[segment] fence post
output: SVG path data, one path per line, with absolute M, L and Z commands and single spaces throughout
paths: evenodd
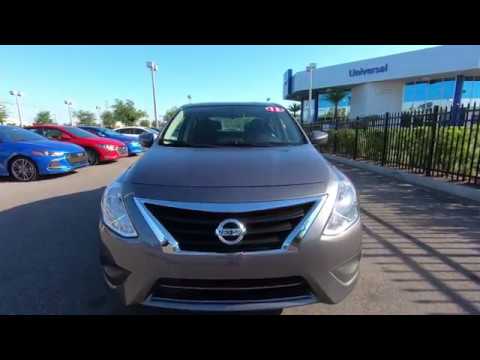
M 355 141 L 354 148 L 353 159 L 356 160 L 358 155 L 358 133 L 359 129 L 358 122 L 358 118 L 357 116 L 357 120 L 354 124 L 355 128 Z
M 429 149 L 428 160 L 426 168 L 426 176 L 431 176 L 432 165 L 433 165 L 434 153 L 436 138 L 436 132 L 438 117 L 438 106 L 434 106 L 433 112 L 432 125 L 432 133 L 430 141 L 430 145 Z
M 384 128 L 384 133 L 383 150 L 381 164 L 381 166 L 384 166 L 386 161 L 387 148 L 388 136 L 389 118 L 389 114 L 388 111 L 385 115 Z

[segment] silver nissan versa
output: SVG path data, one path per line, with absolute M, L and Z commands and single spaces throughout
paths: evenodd
M 269 103 L 207 103 L 182 106 L 155 141 L 150 135 L 142 138 L 143 145 L 150 148 L 141 159 L 132 166 L 105 190 L 101 204 L 101 260 L 107 285 L 118 290 L 125 305 L 140 304 L 170 309 L 198 311 L 233 311 L 272 310 L 318 302 L 337 303 L 348 295 L 358 279 L 361 250 L 361 226 L 356 191 L 349 179 L 325 160 L 313 145 L 326 143 L 327 134 L 315 131 L 309 137 L 282 106 Z

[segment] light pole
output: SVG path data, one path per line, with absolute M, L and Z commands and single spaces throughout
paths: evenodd
M 190 104 L 191 104 L 192 98 L 192 96 L 191 95 L 187 95 L 187 98 Z
M 65 105 L 67 105 L 67 108 L 69 116 L 70 122 L 70 126 L 73 126 L 73 120 L 71 112 L 71 107 L 73 104 L 71 100 L 64 100 Z
M 154 107 L 154 111 L 155 127 L 158 128 L 157 105 L 156 107 L 156 88 L 155 77 L 155 73 L 158 69 L 157 64 L 156 65 L 153 61 L 149 61 L 146 63 L 147 67 L 151 70 L 152 81 L 153 101 Z
M 309 120 L 312 116 L 312 111 L 311 113 L 312 107 L 312 102 L 313 82 L 313 75 L 315 68 L 316 70 L 316 65 L 315 63 L 311 63 L 306 67 L 306 71 L 310 73 L 310 77 L 309 94 L 309 102 L 308 109 L 309 109 L 308 114 Z
M 101 108 L 100 106 L 96 106 L 97 113 L 97 117 L 100 125 L 103 125 L 101 120 L 100 113 Z
M 23 97 L 23 93 L 19 91 L 15 90 L 11 90 L 10 93 L 10 95 L 15 96 L 17 108 L 19 119 L 19 126 L 22 127 L 23 125 L 23 121 L 22 117 L 23 113 L 19 99 L 19 97 Z

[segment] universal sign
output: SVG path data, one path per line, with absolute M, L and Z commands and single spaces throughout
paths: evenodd
M 355 69 L 350 69 L 349 72 L 349 76 L 352 77 L 364 75 L 369 75 L 379 73 L 387 72 L 388 70 L 388 63 L 384 65 L 379 67 L 375 67 L 364 69 L 365 68 Z

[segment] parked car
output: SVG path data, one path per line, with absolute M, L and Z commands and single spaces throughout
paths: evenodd
M 326 144 L 328 134 L 313 130 L 311 140 L 284 107 L 270 103 L 185 104 L 156 141 L 150 136 L 144 138 L 144 145 L 151 148 L 145 155 L 106 189 L 101 202 L 100 234 L 101 238 L 101 260 L 107 285 L 118 290 L 125 305 L 137 304 L 182 310 L 219 311 L 271 310 L 317 302 L 338 303 L 350 293 L 358 279 L 361 254 L 361 225 L 356 192 L 353 183 L 317 151 L 313 144 Z
M 0 175 L 5 176 L 10 176 L 16 180 L 25 182 L 35 180 L 41 175 L 47 175 L 65 173 L 71 172 L 77 169 L 88 165 L 88 160 L 84 149 L 73 144 L 68 144 L 49 140 L 44 137 L 27 130 L 13 126 L 4 126 L 0 125 Z
M 125 127 L 114 129 L 114 131 L 120 134 L 131 137 L 131 138 L 138 139 L 139 135 L 146 133 L 151 133 L 153 134 L 155 138 L 159 135 L 159 132 L 150 128 L 143 127 L 137 126 L 133 126 L 129 127 Z
M 163 128 L 164 127 L 155 128 L 157 127 L 151 127 L 150 129 L 155 131 L 159 134 L 162 132 Z
M 99 127 L 91 126 L 79 126 L 79 128 L 90 132 L 91 133 L 100 137 L 112 139 L 120 141 L 124 143 L 127 147 L 129 156 L 136 155 L 143 152 L 144 150 L 139 141 L 130 137 L 124 135 L 116 132 L 109 129 Z
M 47 124 L 43 125 L 34 125 L 27 128 L 32 130 L 39 134 L 48 138 L 48 139 L 73 143 L 82 146 L 86 151 L 90 165 L 95 165 L 101 162 L 117 160 L 119 158 L 128 156 L 127 146 L 123 143 L 117 140 L 103 138 L 95 135 L 89 132 L 76 127 Z

